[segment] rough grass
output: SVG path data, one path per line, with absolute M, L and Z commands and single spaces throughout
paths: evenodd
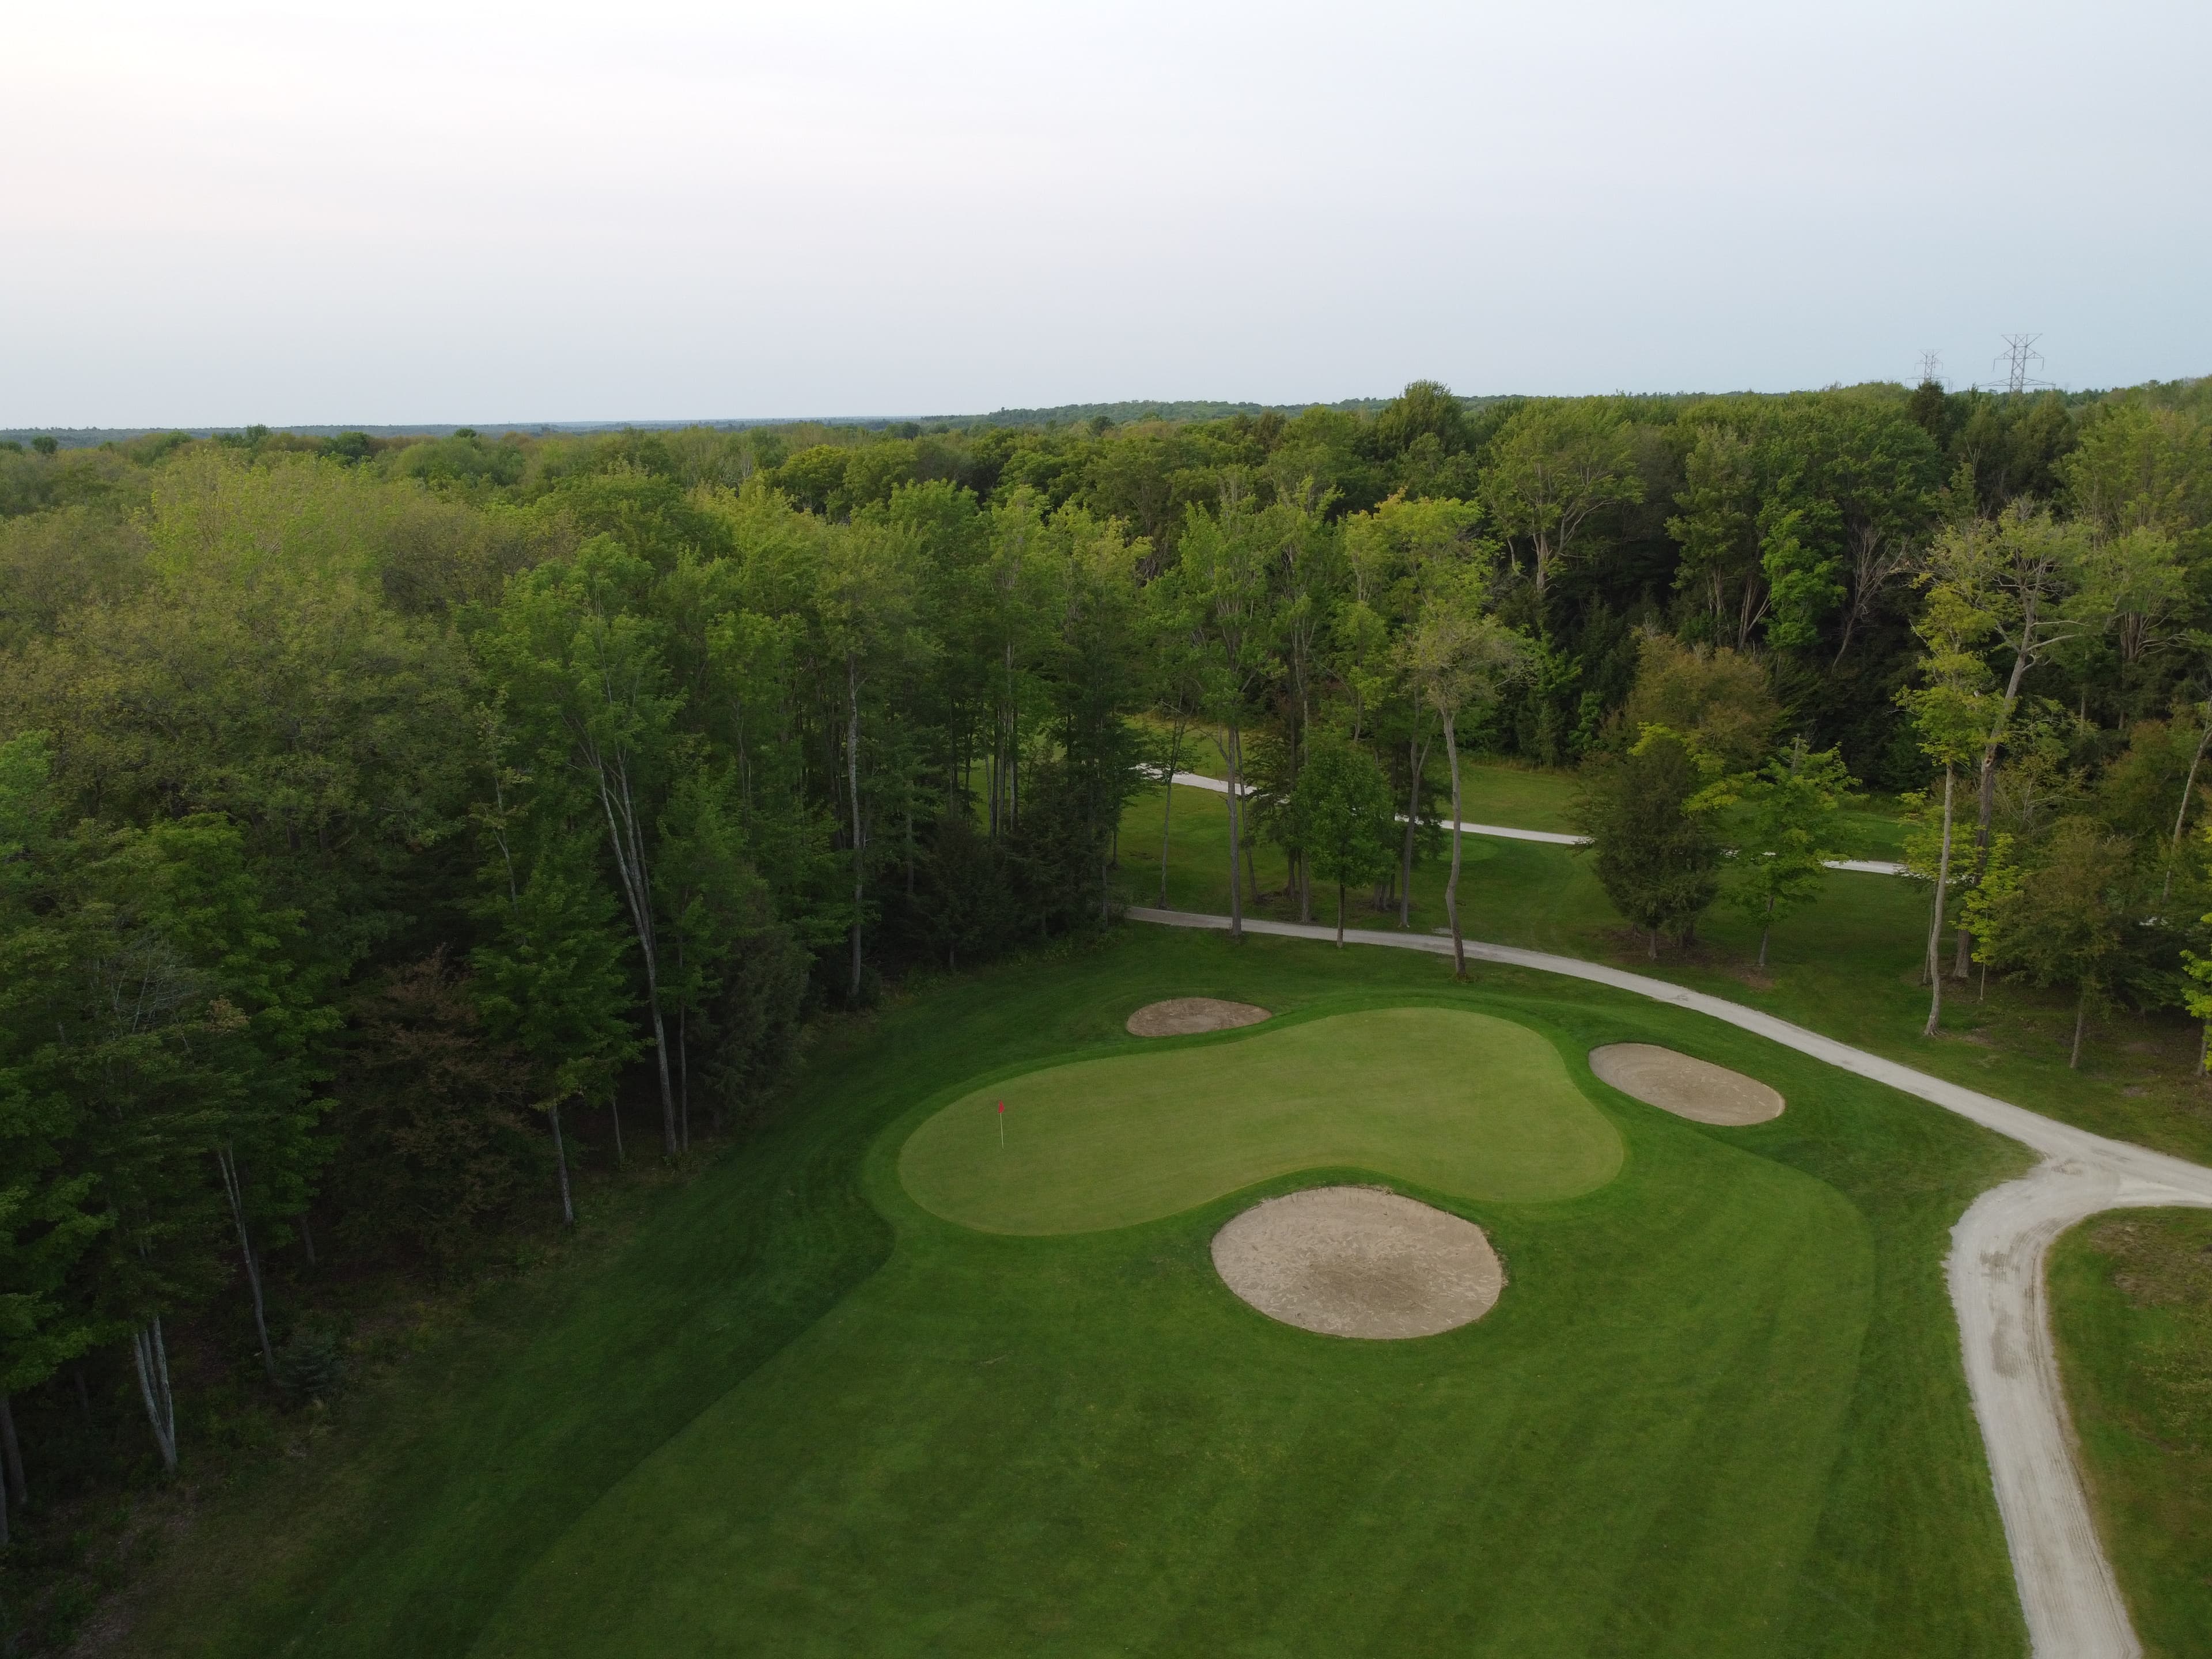
M 1933 1109 L 1690 1014 L 1502 969 L 1455 988 L 1435 957 L 1130 929 L 1095 952 L 959 981 L 824 1043 L 775 1123 L 669 1202 L 615 1259 L 503 1291 L 305 1458 L 210 1506 L 154 1572 L 127 1650 L 142 1654 L 1412 1652 L 1545 1655 L 2019 1654 L 2024 1638 L 1939 1271 L 1949 1225 L 1973 1193 L 2021 1167 L 2018 1149 Z M 1211 1230 L 1261 1192 L 1371 1170 L 1316 1170 L 1115 1231 L 1030 1239 L 959 1229 L 914 1205 L 896 1180 L 896 1147 L 964 1078 L 1127 1047 L 1120 1023 L 1139 1003 L 1177 993 L 1252 1000 L 1292 1016 L 1420 1001 L 1534 1026 L 1623 1135 L 1628 1161 L 1609 1186 L 1561 1202 L 1469 1202 L 1402 1182 L 1490 1230 L 1510 1276 L 1498 1311 L 1465 1330 L 1407 1344 L 1348 1343 L 1280 1328 L 1230 1297 L 1206 1264 Z M 1609 1040 L 1657 1041 L 1774 1082 L 1793 1105 L 1772 1125 L 1711 1131 L 1630 1102 L 1589 1081 L 1581 1055 Z
M 2148 1654 L 2174 1659 L 2203 1654 L 2212 1643 L 2212 1212 L 2176 1209 L 2094 1218 L 2063 1236 L 2052 1253 L 2050 1278 L 2062 1370 L 2099 1524 Z
M 1522 1202 L 1570 1196 L 1611 1180 L 1623 1158 L 1620 1136 L 1576 1088 L 1553 1046 L 1525 1027 L 1462 1010 L 1407 1007 L 1346 1014 L 1141 1049 L 1022 1073 L 968 1093 L 927 1118 L 903 1145 L 898 1168 L 908 1193 L 933 1214 L 986 1231 L 1030 1235 L 1089 1231 L 1163 1218 L 1273 1176 L 1310 1167 L 1358 1166 L 1462 1198 Z

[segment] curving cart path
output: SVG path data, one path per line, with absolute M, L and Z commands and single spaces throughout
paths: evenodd
M 1480 836 L 1574 847 L 1587 845 L 1588 836 L 1462 821 L 1455 827 L 1463 833 Z M 1899 875 L 1908 873 L 1905 865 L 1888 861 L 1838 859 L 1824 861 L 1828 868 L 1872 874 Z M 1174 784 L 1227 795 L 1227 781 L 1185 771 L 1176 771 L 1171 780 Z M 1256 793 L 1249 785 L 1240 789 L 1240 799 Z M 1454 827 L 1448 820 L 1441 827 Z
M 2087 1216 L 2121 1206 L 2212 1206 L 2212 1170 L 2082 1130 L 1850 1046 L 1754 1009 L 1644 975 L 1552 953 L 1467 941 L 1466 954 L 1477 959 L 1577 978 L 1704 1013 L 1851 1073 L 1885 1084 L 2021 1142 L 2044 1156 L 2029 1175 L 1981 1194 L 1954 1226 L 1946 1274 L 1961 1335 L 1966 1375 L 1984 1443 L 2033 1653 L 2039 1659 L 2136 1659 L 2142 1653 L 2093 1524 L 2078 1469 L 2049 1324 L 2045 1262 L 2056 1237 Z M 1448 937 L 1350 929 L 1346 942 L 1450 954 Z M 1132 907 L 1131 920 L 1226 931 L 1228 917 Z M 1246 919 L 1251 933 L 1334 941 L 1332 928 Z

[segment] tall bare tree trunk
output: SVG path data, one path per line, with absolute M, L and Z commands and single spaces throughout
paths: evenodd
M 1933 918 L 1926 952 L 1926 968 L 1931 988 L 1931 1006 L 1923 1034 L 1932 1038 L 1939 1032 L 1942 992 L 1942 972 L 1940 959 L 1940 946 L 1952 849 L 1954 764 L 1947 762 L 1941 847 L 1934 901 Z
M 556 1100 L 550 1107 L 551 1127 L 556 1150 L 559 1193 L 563 1223 L 573 1229 L 575 1220 L 572 1200 L 568 1170 L 565 1158 L 565 1150 L 562 1130 L 559 1103 Z
M 257 1336 L 267 1379 L 274 1385 L 276 1375 L 266 1326 L 264 1304 L 260 1272 L 242 1206 L 242 1188 L 232 1147 L 228 1143 L 217 1151 L 216 1157 L 238 1235 L 247 1278 Z
M 10 1396 L 0 1392 L 0 1492 L 4 1492 L 19 1507 L 27 1503 L 27 1487 Z
M 178 1459 L 174 1407 L 161 1320 L 157 1315 L 143 1326 L 134 1328 L 131 1334 L 133 1362 L 142 1399 L 166 1474 L 175 1474 Z
M 1240 732 L 1233 717 L 1229 726 L 1229 740 L 1224 751 L 1226 763 L 1230 823 L 1230 863 L 1231 914 L 1231 939 L 1241 942 L 1243 937 L 1242 887 L 1238 866 L 1241 836 L 1240 784 L 1241 770 Z
M 675 1103 L 664 1016 L 659 994 L 657 935 L 643 831 L 630 786 L 627 757 L 618 753 L 611 759 L 592 747 L 588 755 L 596 777 L 624 898 L 639 944 L 645 973 L 662 1109 L 665 1152 L 672 1157 L 678 1150 Z
M 1174 784 L 1183 722 L 1179 718 L 1173 726 L 1168 767 L 1168 781 L 1164 794 L 1163 835 L 1161 846 L 1158 905 L 1164 909 L 1167 902 L 1170 837 Z
M 1445 894 L 1445 906 L 1452 939 L 1455 979 L 1463 981 L 1466 977 L 1463 938 L 1457 899 L 1462 867 L 1462 789 L 1454 716 L 1448 713 L 1443 715 L 1443 730 L 1447 746 L 1452 793 L 1451 855 Z
M 1340 950 L 1344 947 L 1345 939 L 1345 922 L 1346 884 L 1340 878 L 1337 884 L 1336 927 L 1336 947 Z
M 1409 739 L 1409 793 L 1405 829 L 1401 840 L 1400 895 L 1400 922 L 1402 929 L 1410 926 L 1410 884 L 1416 837 L 1422 765 L 1425 757 L 1420 752 L 1417 734 Z
M 2078 1069 L 2086 1018 L 2087 985 L 2085 981 L 2077 1000 L 2077 1011 L 2069 1061 L 2069 1069 Z
M 2022 624 L 2022 647 L 2016 654 L 1996 726 L 1985 743 L 1980 769 L 1975 866 L 1971 881 L 1978 887 L 1985 874 L 1991 848 L 1996 766 L 1998 751 L 2008 731 L 2009 714 L 2016 706 L 2024 675 L 2033 659 L 2028 653 L 2035 624 L 2032 612 Z M 1968 976 L 1971 957 L 1971 935 L 1963 923 L 1957 929 L 1952 977 L 1963 981 Z
M 2161 901 L 2170 897 L 2172 874 L 2183 839 L 2187 811 L 2193 789 L 2195 778 L 2206 752 L 2208 744 L 2212 744 L 2212 713 L 2208 713 L 2208 719 L 2193 756 L 2182 793 L 2165 870 L 2161 892 Z

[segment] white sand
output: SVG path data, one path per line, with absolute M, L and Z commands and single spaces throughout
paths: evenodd
M 1472 1223 L 1382 1188 L 1330 1185 L 1262 1201 L 1233 1218 L 1215 1236 L 1211 1252 L 1218 1273 L 1234 1293 L 1272 1318 L 1314 1332 L 1354 1338 L 1400 1339 L 1433 1334 L 1469 1323 L 1494 1307 L 1504 1286 L 1504 1269 L 1482 1231 Z
M 1773 1120 L 1784 1111 L 1784 1098 L 1770 1086 L 1744 1074 L 1656 1045 L 1620 1042 L 1591 1050 L 1588 1060 L 1598 1079 L 1637 1099 L 1680 1116 L 1711 1125 L 1740 1127 Z
M 1270 1011 L 1256 1006 L 1206 998 L 1180 998 L 1155 1002 L 1136 1011 L 1127 1021 L 1127 1029 L 1133 1034 L 1142 1036 L 1179 1036 L 1249 1026 L 1272 1018 Z

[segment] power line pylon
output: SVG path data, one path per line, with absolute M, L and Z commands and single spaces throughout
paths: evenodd
M 1942 384 L 1940 352 L 1934 349 L 1925 349 L 1920 354 L 1920 384 L 1933 382 Z
M 2030 365 L 2041 366 L 2045 360 L 2033 348 L 2040 334 L 2023 333 L 2002 336 L 2008 350 L 1992 362 L 1993 371 L 2001 364 L 2004 366 L 2004 389 L 2012 393 L 2022 393 L 2031 386 L 2042 386 L 2048 383 L 2029 377 Z

